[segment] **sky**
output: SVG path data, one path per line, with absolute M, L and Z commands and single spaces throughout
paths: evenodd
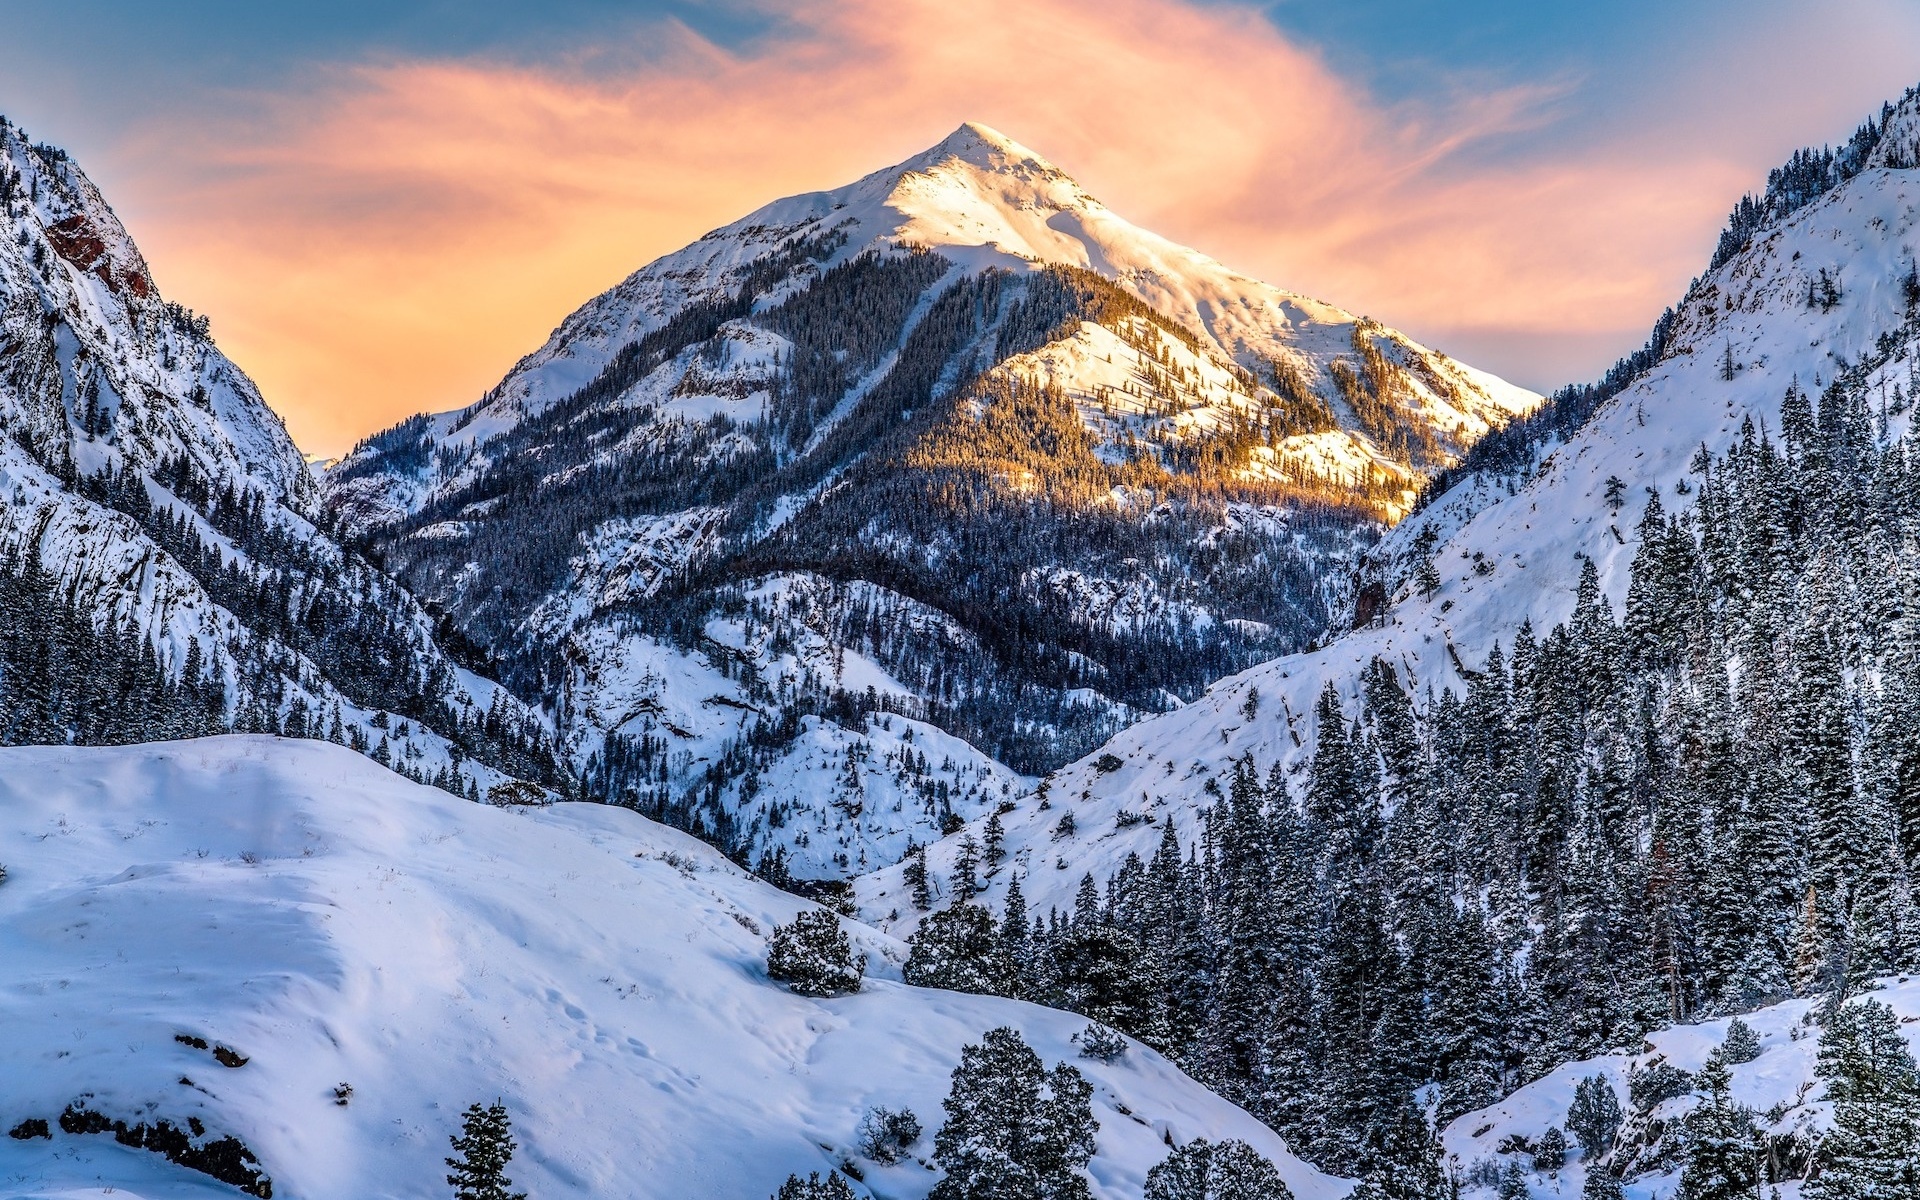
M 577 306 L 645 263 L 780 196 L 839 185 L 930 146 L 966 119 L 989 124 L 1054 160 L 1123 217 L 1275 283 L 1381 319 L 1446 352 L 1540 390 L 1591 377 L 1633 347 L 1703 265 L 1732 203 L 1798 146 L 1838 141 L 1883 101 L 1920 82 L 1920 0 L 1558 0 L 627 0 L 337 0 L 325 5 L 264 5 L 255 0 L 10 0 L 0 12 L 0 113 L 74 154 L 123 216 L 166 295 L 210 316 L 217 341 L 258 382 L 303 449 L 327 456 L 412 413 L 459 407 L 477 398 Z

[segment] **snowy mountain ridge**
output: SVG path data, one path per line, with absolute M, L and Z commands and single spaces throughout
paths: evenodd
M 934 147 L 844 187 L 774 202 L 649 265 L 569 316 L 541 349 L 523 359 L 475 405 L 428 418 L 430 440 L 455 458 L 570 396 L 599 376 L 621 347 L 661 327 L 691 304 L 728 294 L 754 264 L 811 237 L 834 247 L 755 303 L 770 307 L 833 267 L 878 248 L 932 248 L 968 274 L 994 268 L 1022 271 L 1048 262 L 1090 270 L 1113 280 L 1202 339 L 1217 360 L 1263 374 L 1282 362 L 1307 373 L 1312 389 L 1333 404 L 1341 395 L 1327 364 L 1351 353 L 1357 317 L 1334 306 L 1257 281 L 1121 219 L 1053 164 L 991 128 L 969 121 Z M 1463 443 L 1539 403 L 1539 397 L 1413 344 L 1398 332 L 1379 327 L 1379 335 L 1419 364 L 1408 389 L 1419 399 L 1416 420 Z M 383 502 L 357 489 L 337 491 L 335 503 L 348 508 L 348 528 L 360 528 L 415 511 L 452 480 L 391 475 L 378 481 L 397 490 Z M 1409 479 L 1406 465 L 1390 459 L 1363 429 L 1336 430 L 1344 464 Z M 1231 407 L 1226 384 L 1209 389 L 1210 407 Z
M 205 319 L 162 299 L 135 244 L 96 187 L 62 150 L 34 143 L 0 120 L 0 432 L 0 549 L 10 573 L 37 578 L 117 655 L 144 662 L 160 687 L 206 695 L 180 699 L 175 708 L 210 711 L 167 719 L 166 731 L 285 724 L 297 711 L 300 729 L 387 745 L 388 760 L 422 776 L 448 778 L 467 753 L 417 722 L 482 725 L 490 712 L 535 730 L 533 715 L 491 685 L 460 671 L 437 646 L 433 622 L 401 589 L 340 549 L 314 525 L 320 492 L 302 456 L 251 381 L 213 345 Z M 21 694 L 22 670 L 3 706 L 10 737 L 35 721 L 76 722 L 75 712 L 29 713 L 75 688 L 71 679 L 39 680 L 40 695 Z M 384 658 L 372 687 L 347 680 L 341 655 L 346 640 Z M 449 707 L 423 706 L 395 725 L 384 711 L 411 686 L 441 693 Z M 87 716 L 94 722 L 135 719 L 108 700 Z M 506 776 L 484 764 L 468 772 L 475 786 L 492 786 Z M 104 731 L 115 740 L 157 730 Z M 108 665 L 70 669 L 112 676 Z M 496 757 L 509 770 L 530 765 Z

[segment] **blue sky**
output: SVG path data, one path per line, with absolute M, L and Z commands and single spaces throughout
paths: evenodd
M 54 117 L 54 108 L 78 104 L 91 120 L 161 102 L 195 103 L 233 86 L 269 83 L 316 63 L 393 55 L 484 56 L 530 61 L 573 59 L 636 25 L 669 16 L 726 45 L 777 34 L 781 23 L 757 5 L 693 0 L 546 0 L 536 4 L 483 0 L 340 0 L 324 4 L 262 4 L 254 0 L 14 0 L 5 19 L 11 35 L 0 46 L 8 81 L 0 89 L 12 111 Z M 1267 0 L 1257 6 L 1274 25 L 1322 49 L 1335 64 L 1389 98 L 1414 98 L 1478 76 L 1499 81 L 1580 77 L 1595 97 L 1609 91 L 1601 76 L 1637 77 L 1665 57 L 1659 48 L 1714 36 L 1734 26 L 1763 24 L 1793 6 L 1780 0 L 1623 0 L 1544 3 L 1513 0 Z

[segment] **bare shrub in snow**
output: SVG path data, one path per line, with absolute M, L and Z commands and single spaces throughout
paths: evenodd
M 867 1110 L 857 1132 L 858 1143 L 864 1155 L 875 1162 L 892 1165 L 905 1157 L 909 1148 L 921 1138 L 922 1128 L 917 1117 L 908 1109 L 892 1110 L 881 1105 Z

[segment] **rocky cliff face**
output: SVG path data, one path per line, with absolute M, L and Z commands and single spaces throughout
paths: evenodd
M 404 591 L 314 527 L 319 491 L 302 457 L 251 381 L 213 344 L 206 320 L 161 297 L 134 242 L 93 184 L 67 155 L 0 121 L 0 555 L 23 591 L 0 640 L 0 737 L 111 740 L 235 727 L 337 736 L 417 775 L 469 790 L 500 779 L 499 769 L 459 765 L 475 753 L 504 770 L 550 774 L 538 724 L 527 710 L 454 666 L 436 643 L 432 620 Z M 102 676 L 125 683 L 78 700 Z M 67 630 L 51 652 L 38 643 L 54 627 Z M 481 732 L 491 712 L 497 736 Z

